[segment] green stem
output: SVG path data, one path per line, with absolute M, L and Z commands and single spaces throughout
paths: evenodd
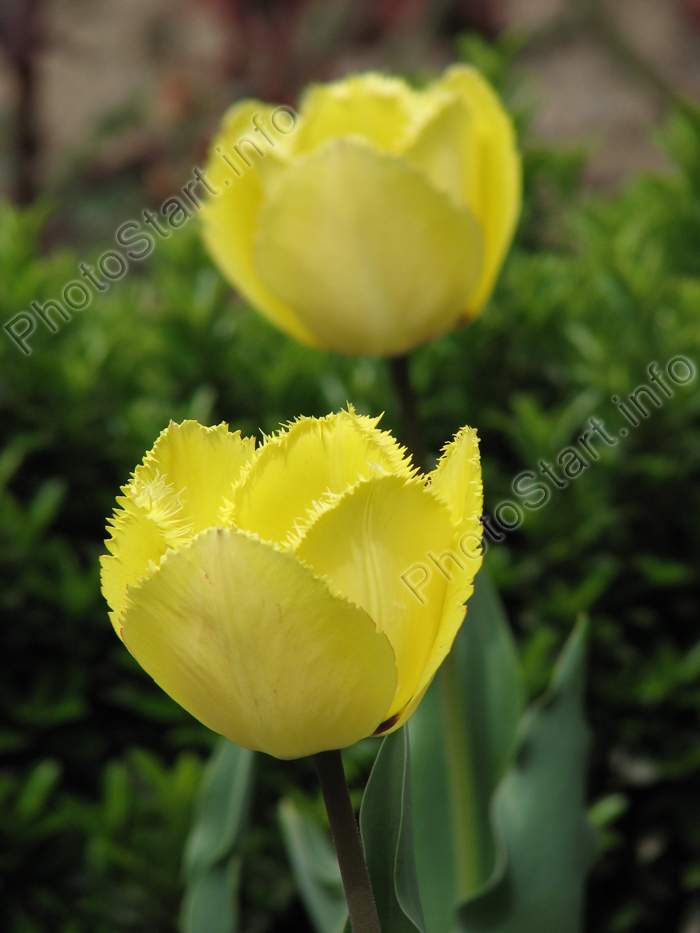
M 403 355 L 389 359 L 392 381 L 398 399 L 401 417 L 404 442 L 416 465 L 422 469 L 425 459 L 426 449 L 422 422 L 418 413 L 417 398 L 410 380 L 408 355 Z
M 313 759 L 318 775 L 327 811 L 338 860 L 353 933 L 381 933 L 377 912 L 361 839 L 351 802 L 340 751 L 328 751 L 314 755 Z

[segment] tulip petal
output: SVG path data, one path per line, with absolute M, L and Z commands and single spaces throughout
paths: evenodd
M 292 555 L 236 530 L 211 528 L 179 550 L 169 552 L 156 572 L 139 586 L 131 588 L 123 619 L 124 642 L 138 662 L 168 694 L 208 727 L 224 735 L 236 744 L 287 759 L 347 746 L 372 733 L 385 714 L 396 689 L 396 669 L 391 645 L 362 610 L 337 597 Z
M 402 710 L 416 691 L 432 652 L 439 629 L 449 582 L 465 563 L 457 554 L 457 535 L 446 506 L 427 490 L 421 480 L 386 475 L 363 482 L 327 508 L 307 530 L 296 549 L 297 556 L 328 582 L 333 592 L 345 597 L 365 610 L 389 639 L 395 652 L 399 679 L 397 692 L 387 718 Z
M 173 423 L 163 431 L 142 465 L 135 472 L 135 479 L 142 484 L 153 481 L 157 475 L 163 475 L 178 493 L 183 509 L 183 517 L 192 520 L 192 535 L 217 523 L 224 497 L 238 480 L 243 469 L 254 457 L 255 438 L 241 438 L 240 430 L 231 434 L 226 423 L 213 427 L 205 427 L 192 419 L 179 424 Z
M 447 445 L 435 471 L 431 475 L 430 489 L 450 508 L 453 524 L 457 526 L 459 537 L 457 551 L 464 568 L 456 568 L 447 589 L 438 634 L 414 696 L 400 714 L 383 733 L 398 729 L 414 712 L 451 647 L 465 616 L 465 603 L 473 592 L 473 580 L 482 563 L 481 541 L 482 537 L 481 515 L 483 504 L 483 494 L 477 432 L 466 426 L 459 431 L 452 442 Z
M 118 497 L 117 502 L 123 507 L 116 510 L 108 528 L 112 537 L 104 542 L 111 554 L 100 556 L 102 592 L 110 608 L 109 616 L 116 633 L 120 635 L 121 625 L 120 618 L 125 604 L 127 586 L 136 582 L 145 575 L 150 566 L 157 566 L 167 549 L 164 533 L 158 525 L 149 519 L 146 510 L 138 507 L 128 497 Z
M 404 451 L 388 432 L 382 432 L 376 427 L 379 419 L 356 415 L 351 405 L 348 410 L 319 419 L 303 417 L 283 431 L 268 439 L 233 493 L 230 510 L 222 516 L 224 524 L 234 523 L 238 528 L 256 533 L 263 539 L 278 543 L 289 542 L 308 521 L 308 514 L 325 496 L 343 493 L 350 486 L 375 474 L 392 473 L 411 476 L 412 466 Z
M 459 529 L 466 522 L 474 518 L 479 519 L 483 509 L 483 488 L 478 436 L 475 429 L 465 426 L 457 434 L 452 441 L 445 445 L 442 455 L 435 470 L 430 475 L 430 489 L 449 506 L 453 522 Z
M 256 256 L 262 278 L 278 298 L 292 309 L 320 344 L 342 352 L 395 355 L 447 331 L 463 311 L 482 269 L 482 238 L 474 216 L 431 185 L 422 172 L 398 157 L 380 153 L 361 141 L 341 138 L 330 141 L 311 155 L 295 160 L 279 179 L 261 209 Z
M 154 446 L 134 472 L 131 482 L 122 489 L 125 495 L 117 500 L 122 508 L 115 511 L 111 524 L 111 539 L 105 543 L 112 554 L 101 557 L 103 592 L 112 611 L 111 617 L 116 630 L 126 595 L 126 587 L 145 575 L 151 563 L 157 565 L 168 547 L 179 547 L 202 530 L 216 524 L 226 495 L 230 493 L 242 470 L 254 454 L 254 438 L 241 439 L 240 432 L 230 433 L 226 424 L 208 428 L 195 421 L 186 421 L 181 424 L 171 423 L 160 435 Z
M 440 621 L 439 630 L 428 660 L 413 696 L 396 718 L 388 717 L 387 728 L 379 729 L 377 734 L 387 734 L 401 727 L 410 717 L 420 703 L 440 666 L 451 649 L 455 638 L 468 613 L 468 605 L 465 604 L 474 591 L 473 581 L 475 573 L 472 562 L 467 570 L 456 572 L 453 580 L 449 583 L 444 602 L 443 615 Z
M 254 239 L 263 193 L 259 164 L 264 156 L 271 157 L 272 151 L 260 135 L 254 132 L 253 117 L 259 113 L 269 129 L 273 106 L 249 100 L 234 105 L 225 116 L 219 133 L 213 141 L 208 159 L 205 177 L 216 193 L 208 196 L 201 210 L 202 231 L 208 250 L 226 279 L 238 289 L 242 295 L 275 325 L 287 333 L 305 343 L 314 344 L 315 339 L 289 308 L 271 293 L 260 277 L 253 257 Z M 254 142 L 264 154 L 259 156 L 251 145 L 244 143 L 241 149 L 250 165 L 246 165 L 233 149 L 246 137 Z M 241 172 L 240 177 L 227 165 L 217 147 L 221 148 Z M 283 139 L 268 130 L 277 146 L 283 145 Z
M 404 144 L 410 124 L 415 117 L 418 95 L 401 79 L 373 73 L 352 76 L 337 82 L 312 86 L 304 95 L 300 108 L 300 124 L 291 141 L 293 152 L 298 154 L 311 152 L 329 139 L 339 136 L 357 135 L 372 141 L 378 150 L 398 152 Z
M 473 132 L 476 138 L 477 165 L 472 165 L 474 144 L 470 142 L 465 157 L 465 171 L 468 182 L 468 204 L 479 222 L 484 238 L 484 261 L 479 280 L 467 304 L 466 313 L 468 317 L 474 316 L 489 297 L 517 223 L 521 201 L 521 164 L 512 122 L 496 94 L 475 68 L 455 64 L 432 89 L 455 93 L 461 97 L 473 120 Z M 457 145 L 463 132 L 454 124 L 454 140 Z
M 456 204 L 471 207 L 478 220 L 483 220 L 473 207 L 474 185 L 478 185 L 479 155 L 473 117 L 465 101 L 455 93 L 449 94 L 426 91 L 436 103 L 429 120 L 423 123 L 414 140 L 404 151 L 405 157 L 413 164 L 421 169 L 434 187 L 448 194 Z

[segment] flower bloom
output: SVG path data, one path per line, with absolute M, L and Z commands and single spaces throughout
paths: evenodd
M 446 448 L 436 470 L 427 477 L 418 473 L 389 433 L 378 430 L 377 419 L 359 416 L 351 409 L 321 419 L 303 418 L 265 439 L 261 446 L 222 425 L 208 429 L 193 421 L 169 425 L 121 491 L 102 563 L 102 586 L 114 628 L 138 662 L 166 692 L 203 723 L 240 745 L 287 759 L 348 746 L 364 737 L 398 728 L 414 711 L 451 645 L 465 615 L 465 602 L 480 562 L 482 489 L 477 433 L 465 427 Z
M 347 353 L 398 355 L 475 317 L 488 299 L 513 234 L 521 201 L 521 171 L 512 124 L 494 91 L 473 68 L 455 65 L 424 91 L 412 90 L 404 81 L 370 73 L 309 89 L 298 113 L 252 100 L 242 101 L 230 108 L 212 145 L 205 174 L 210 192 L 202 209 L 204 240 L 224 276 L 272 323 L 303 342 Z

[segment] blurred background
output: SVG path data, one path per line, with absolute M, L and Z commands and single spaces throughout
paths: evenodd
M 507 31 L 519 34 L 518 65 L 524 97 L 538 106 L 531 129 L 542 140 L 588 143 L 592 151 L 585 178 L 594 186 L 611 188 L 633 171 L 664 164 L 649 140 L 649 129 L 659 123 L 675 94 L 700 94 L 700 5 L 694 0 L 419 0 L 315 0 L 288 2 L 241 0 L 143 0 L 4 0 L 0 17 L 0 118 L 2 122 L 1 179 L 3 190 L 27 202 L 38 192 L 83 184 L 81 195 L 140 183 L 138 191 L 156 196 L 177 186 L 179 169 L 202 150 L 224 107 L 241 96 L 254 95 L 291 104 L 308 80 L 330 79 L 354 70 L 377 68 L 416 75 L 437 71 L 454 58 L 454 35 L 472 30 L 492 40 Z
M 487 511 L 510 496 L 512 478 L 573 442 L 590 415 L 620 421 L 612 401 L 647 381 L 647 365 L 683 354 L 700 366 L 700 7 L 696 0 L 267 0 L 0 0 L 0 322 L 58 294 L 77 268 L 113 245 L 116 227 L 179 190 L 203 161 L 210 137 L 227 105 L 245 95 L 294 104 L 305 84 L 371 68 L 395 72 L 420 85 L 454 60 L 475 63 L 503 94 L 521 133 L 527 191 L 519 233 L 490 306 L 472 326 L 415 352 L 410 369 L 432 457 L 461 424 L 474 424 L 482 437 Z M 174 933 L 184 889 L 181 854 L 203 766 L 217 740 L 152 685 L 114 638 L 99 591 L 97 561 L 117 490 L 169 420 L 192 417 L 253 433 L 302 414 L 321 415 L 349 401 L 400 433 L 400 419 L 385 361 L 308 351 L 276 333 L 231 292 L 203 253 L 194 221 L 161 245 L 147 261 L 53 334 L 36 332 L 29 357 L 2 333 L 0 369 L 0 930 L 22 933 Z M 486 555 L 518 638 L 530 698 L 541 694 L 558 651 L 579 612 L 589 613 L 593 628 L 587 704 L 592 730 L 590 789 L 600 844 L 589 887 L 586 929 L 592 933 L 700 932 L 700 397 L 695 383 L 681 390 L 567 489 Z M 275 810 L 281 794 L 316 795 L 309 763 L 261 761 L 252 821 L 242 849 L 241 931 L 311 931 L 286 862 Z M 346 761 L 357 798 L 376 747 L 370 742 Z

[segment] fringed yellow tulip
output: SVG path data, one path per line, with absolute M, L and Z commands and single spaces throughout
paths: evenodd
M 378 419 L 359 416 L 351 409 L 321 419 L 303 418 L 265 440 L 260 448 L 223 425 L 208 429 L 193 421 L 169 425 L 132 475 L 111 521 L 110 554 L 102 559 L 102 587 L 115 629 L 137 661 L 169 695 L 205 724 L 240 745 L 286 759 L 344 747 L 364 737 L 398 728 L 413 712 L 454 641 L 480 561 L 482 489 L 477 433 L 465 427 L 445 450 L 436 470 L 427 477 L 418 473 L 389 433 L 377 429 Z
M 272 323 L 303 342 L 348 353 L 398 355 L 473 318 L 488 299 L 513 234 L 520 208 L 521 172 L 512 123 L 492 88 L 471 67 L 454 66 L 424 91 L 413 91 L 404 81 L 372 73 L 309 89 L 298 112 L 253 101 L 243 101 L 230 108 L 213 143 L 204 177 L 210 193 L 202 209 L 204 239 L 223 274 Z

